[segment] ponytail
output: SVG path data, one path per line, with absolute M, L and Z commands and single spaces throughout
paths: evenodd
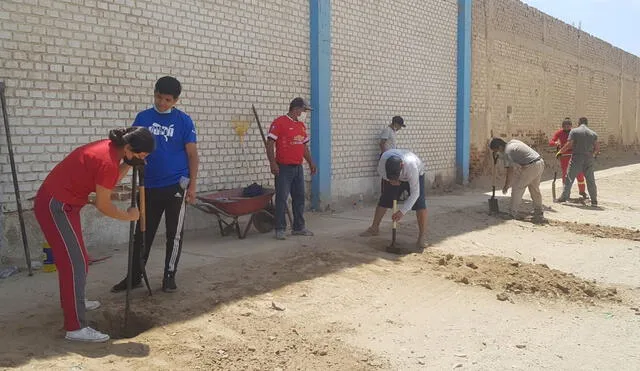
M 127 144 L 131 146 L 131 150 L 135 153 L 142 153 L 140 152 L 150 153 L 154 151 L 155 147 L 155 139 L 152 133 L 147 128 L 133 126 L 128 128 L 121 128 L 110 130 L 109 135 L 110 142 L 119 147 L 123 147 Z
M 128 128 L 122 128 L 114 129 L 109 131 L 109 136 L 108 136 L 112 143 L 119 147 L 124 147 L 124 145 L 128 144 L 128 143 L 125 138 L 128 133 L 132 132 L 135 128 L 136 127 L 130 127 Z

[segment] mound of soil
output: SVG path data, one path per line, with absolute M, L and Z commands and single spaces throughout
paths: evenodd
M 636 230 L 618 227 L 605 226 L 596 224 L 556 221 L 549 221 L 549 225 L 562 227 L 569 231 L 578 234 L 590 235 L 596 237 L 601 238 L 624 239 L 636 241 L 640 241 L 640 230 L 636 229 Z
M 462 284 L 480 286 L 490 290 L 498 291 L 497 299 L 502 301 L 509 300 L 518 295 L 527 295 L 552 299 L 560 299 L 593 304 L 598 301 L 618 302 L 622 301 L 615 288 L 603 287 L 594 282 L 582 279 L 572 274 L 553 269 L 544 264 L 532 264 L 520 262 L 513 259 L 496 256 L 456 256 L 431 251 L 424 253 L 424 257 L 433 269 L 444 273 L 446 278 Z

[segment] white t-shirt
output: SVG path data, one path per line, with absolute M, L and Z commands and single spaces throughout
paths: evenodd
M 392 156 L 397 156 L 402 158 L 403 166 L 398 180 L 402 182 L 408 182 L 410 187 L 410 195 L 400 209 L 405 215 L 409 212 L 417 200 L 420 194 L 419 177 L 424 174 L 424 165 L 418 156 L 408 150 L 397 149 L 393 149 L 384 152 L 379 160 L 378 169 L 378 173 L 383 179 L 387 180 L 386 169 L 386 160 Z
M 396 137 L 396 133 L 390 126 L 386 126 L 382 131 L 380 135 L 380 140 L 386 140 L 385 145 L 385 151 L 392 149 L 396 149 L 397 148 Z

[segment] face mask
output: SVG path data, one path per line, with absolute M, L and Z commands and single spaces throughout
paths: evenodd
M 153 106 L 156 112 L 160 113 L 161 114 L 166 114 L 171 113 L 172 109 L 173 108 L 170 108 L 167 110 L 163 112 L 159 110 L 155 104 Z
M 306 112 L 302 112 L 298 118 L 298 121 L 303 122 L 303 123 L 306 122 L 307 114 Z

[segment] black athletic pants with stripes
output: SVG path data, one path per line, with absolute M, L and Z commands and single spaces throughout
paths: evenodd
M 166 250 L 164 270 L 164 277 L 169 273 L 175 274 L 181 253 L 183 232 L 186 207 L 186 191 L 178 184 L 161 188 L 145 188 L 146 216 L 146 248 L 143 258 L 145 265 L 148 260 L 150 249 L 152 245 L 163 214 L 165 217 L 166 239 Z M 139 262 L 142 254 L 142 233 L 138 222 L 136 228 L 134 240 L 134 262 Z M 134 264 L 133 271 L 134 280 L 138 279 L 141 275 L 140 269 L 138 264 Z

